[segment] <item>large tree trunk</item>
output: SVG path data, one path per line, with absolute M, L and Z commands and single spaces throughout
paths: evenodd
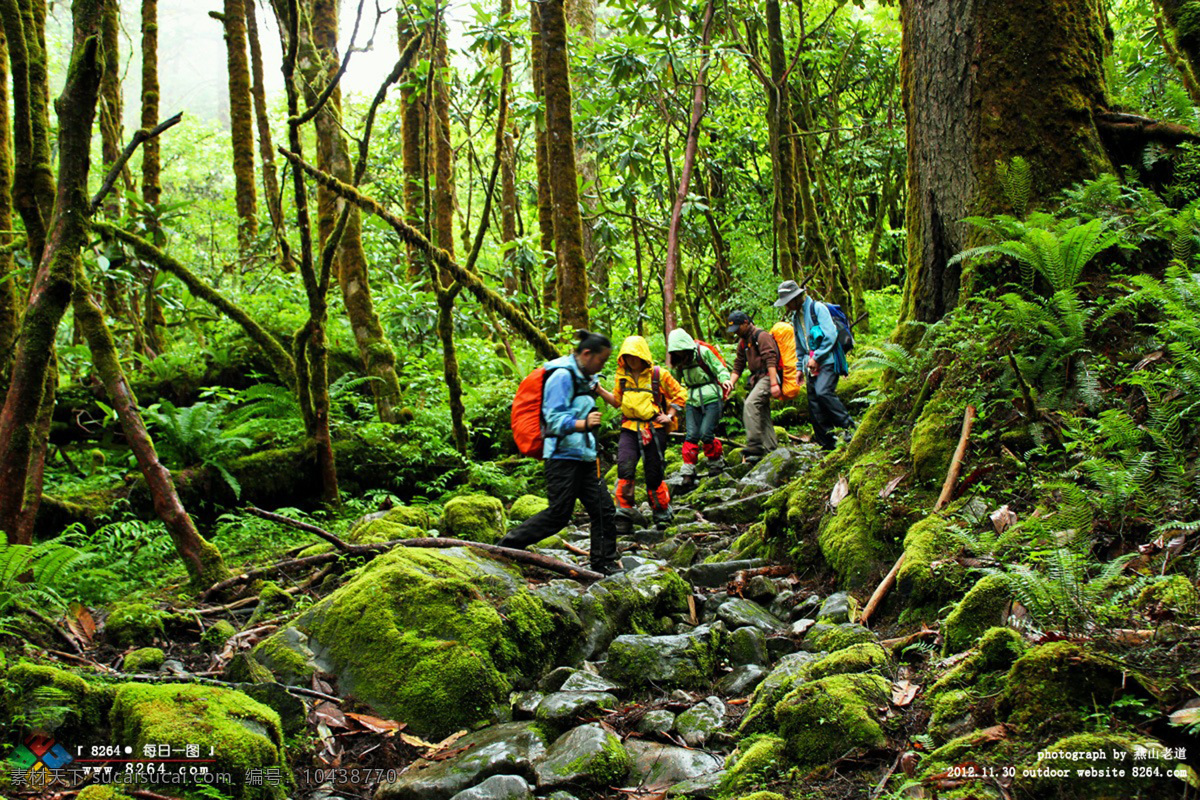
M 366 373 L 374 379 L 371 385 L 381 422 L 396 422 L 400 401 L 400 391 L 395 371 L 395 354 L 384 333 L 371 297 L 366 255 L 362 244 L 361 217 L 357 209 L 351 208 L 337 251 L 336 272 L 346 309 Z M 308 103 L 315 103 L 320 92 L 337 74 L 339 62 L 337 47 L 339 0 L 316 0 L 313 4 L 312 33 L 317 52 L 313 62 L 306 65 L 309 90 Z M 353 182 L 353 172 L 347 143 L 342 130 L 340 89 L 335 89 L 315 119 L 318 166 L 346 182 Z M 320 189 L 318 193 L 318 228 L 322 246 L 333 232 L 341 205 L 333 193 Z
M 560 284 L 560 328 L 583 329 L 588 328 L 588 275 L 582 246 L 582 221 L 580 216 L 567 51 L 566 25 L 563 0 L 544 0 L 541 9 L 541 21 L 548 158 L 554 168 L 550 176 L 554 213 L 554 228 L 557 278 Z
M 250 76 L 246 37 L 246 15 L 242 0 L 224 0 L 222 13 L 220 19 L 223 25 L 227 54 L 227 69 L 233 170 L 234 174 L 236 208 L 239 220 L 238 235 L 239 251 L 243 256 L 250 252 L 257 236 L 257 211 L 255 181 L 255 154 Z
M 14 263 L 12 251 L 9 246 L 13 237 L 4 233 L 13 230 L 12 197 L 11 190 L 13 167 L 11 156 L 11 131 L 9 121 L 8 82 L 8 51 L 4 30 L 0 27 L 0 391 L 7 385 L 8 365 L 16 338 L 19 319 L 19 304 L 15 281 L 15 276 L 11 275 Z
M 1162 10 L 1166 23 L 1175 34 L 1175 45 L 1183 56 L 1190 74 L 1184 72 L 1184 81 L 1193 97 L 1195 97 L 1196 82 L 1200 75 L 1200 0 L 1156 0 Z
M 146 480 L 156 513 L 168 531 L 177 552 L 183 561 L 193 588 L 202 589 L 227 578 L 229 574 L 218 549 L 201 536 L 181 502 L 169 471 L 160 462 L 120 363 L 118 353 L 100 307 L 93 299 L 81 261 L 76 259 L 76 280 L 73 296 L 73 310 L 91 351 L 94 366 L 120 422 L 127 441 Z
M 249 49 L 253 83 L 251 91 L 253 99 L 261 162 L 263 191 L 269 216 L 278 238 L 283 236 L 283 223 L 280 192 L 274 158 L 274 153 L 264 85 L 264 71 L 259 33 L 256 14 L 256 0 L 242 0 L 245 18 L 245 27 Z M 290 271 L 294 269 L 290 262 L 280 259 L 284 271 Z
M 795 151 L 792 124 L 791 99 L 789 90 L 778 0 L 766 0 L 766 22 L 770 77 L 768 92 L 768 132 L 775 192 L 775 230 L 778 243 L 780 272 L 786 279 L 803 280 L 803 269 L 799 246 Z
M 537 118 L 535 126 L 535 161 L 537 180 L 537 207 L 541 249 L 545 256 L 543 263 L 543 311 L 559 307 L 560 286 L 554 257 L 554 212 L 553 195 L 550 178 L 549 155 L 545 113 Z M 539 0 L 532 0 L 530 7 L 531 41 L 531 69 L 535 98 L 545 104 L 544 66 L 544 39 L 542 31 L 542 7 Z
M 76 0 L 73 4 L 74 40 L 70 70 L 59 103 L 59 180 L 49 237 L 44 248 L 20 331 L 4 406 L 0 414 L 0 525 L 11 542 L 29 542 L 41 492 L 26 492 L 31 487 L 40 488 L 44 454 L 44 440 L 39 418 L 46 420 L 46 388 L 54 386 L 53 344 L 55 333 L 71 297 L 75 271 L 86 236 L 87 182 L 90 160 L 90 143 L 102 68 L 99 59 L 98 37 L 102 0 Z M 29 86 L 30 97 L 41 91 Z
M 946 260 L 972 244 L 964 216 L 993 214 L 1006 209 L 995 163 L 1021 155 L 1032 165 L 1033 198 L 1048 196 L 1062 187 L 1112 169 L 1093 121 L 1093 111 L 1106 103 L 1103 58 L 1105 50 L 1104 15 L 1099 0 L 1015 0 L 1003 4 L 975 0 L 906 0 L 903 6 L 902 82 L 908 142 L 907 280 L 900 321 L 934 322 L 957 304 L 964 289 L 960 266 L 947 267 Z M 911 342 L 920 332 L 911 325 L 900 337 Z
M 582 195 L 580 199 L 584 217 L 582 221 L 582 243 L 585 262 L 589 265 L 589 275 L 591 291 L 590 304 L 598 307 L 603 315 L 610 310 L 608 300 L 609 258 L 597 240 L 595 217 L 599 204 L 599 195 L 602 190 L 601 177 L 596 155 L 591 143 L 583 138 L 575 139 L 577 164 Z M 595 0 L 566 0 L 565 13 L 570 32 L 576 44 L 577 63 L 590 61 L 594 55 L 596 39 L 596 21 Z M 606 314 L 606 320 L 611 320 L 611 314 Z
M 145 130 L 151 130 L 158 124 L 159 106 L 157 0 L 142 0 L 141 126 Z M 143 202 L 152 209 L 159 204 L 161 197 L 161 180 L 160 145 L 157 137 L 152 137 L 142 143 L 142 173 L 141 188 Z M 163 322 L 154 287 L 155 271 L 151 267 L 145 279 L 144 312 L 142 322 L 146 344 L 153 356 L 162 350 L 157 328 Z M 152 243 L 162 245 L 156 214 L 148 221 Z

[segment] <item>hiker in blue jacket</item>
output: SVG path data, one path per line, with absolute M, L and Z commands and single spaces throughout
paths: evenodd
M 856 425 L 836 392 L 840 376 L 848 374 L 847 360 L 838 339 L 837 330 L 826 304 L 807 296 L 805 288 L 788 279 L 780 284 L 775 306 L 786 308 L 791 314 L 791 321 L 795 331 L 799 361 L 805 362 L 806 388 L 809 415 L 812 423 L 814 440 L 825 450 L 834 450 L 836 441 L 830 429 L 836 427 L 844 429 L 847 442 L 852 435 Z

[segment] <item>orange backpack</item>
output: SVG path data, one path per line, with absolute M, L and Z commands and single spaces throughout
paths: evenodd
M 549 369 L 543 366 L 537 368 L 524 378 L 519 385 L 512 404 L 510 423 L 515 444 L 521 454 L 539 459 L 543 457 L 543 445 L 547 436 L 542 415 L 545 379 L 552 372 L 566 367 L 553 367 Z M 573 399 L 584 393 L 579 391 L 578 382 L 572 373 Z
M 798 396 L 800 389 L 797 352 L 794 329 L 790 323 L 781 321 L 774 324 L 769 332 L 776 343 L 779 354 L 779 373 L 782 396 L 787 399 L 792 399 Z M 750 340 L 761 358 L 761 352 L 758 347 L 757 335 Z
M 715 346 L 702 340 L 695 340 L 697 345 L 711 351 L 718 359 L 723 366 L 728 366 L 726 360 L 720 350 Z

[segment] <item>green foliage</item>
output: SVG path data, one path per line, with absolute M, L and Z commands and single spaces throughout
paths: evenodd
M 1068 292 L 1073 294 L 1085 267 L 1100 253 L 1118 242 L 1120 236 L 1107 230 L 1103 221 L 1095 219 L 1083 223 L 1073 218 L 1053 222 L 1052 227 L 1041 226 L 1052 220 L 1044 215 L 1035 215 L 1027 225 L 1005 214 L 994 218 L 968 217 L 967 221 L 989 233 L 1008 237 L 998 243 L 968 249 L 952 257 L 949 264 L 980 256 L 1008 256 L 1020 264 L 1022 284 L 1032 288 L 1034 275 L 1040 276 L 1049 286 L 1053 293 Z M 1019 232 L 1019 238 L 1012 237 Z
M 1009 572 L 996 573 L 1004 575 L 1013 596 L 1027 609 L 1032 626 L 1044 632 L 1058 632 L 1096 635 L 1098 627 L 1107 621 L 1105 606 L 1112 597 L 1126 566 L 1137 554 L 1129 554 L 1101 565 L 1078 552 L 1066 547 L 1057 547 L 1047 552 L 1039 554 L 1043 569 L 1016 564 Z
M 1009 162 L 996 162 L 997 173 L 1013 212 L 1018 217 L 1023 218 L 1027 211 L 1032 192 L 1032 171 L 1029 162 L 1021 156 L 1016 156 Z
M 158 443 L 167 457 L 180 467 L 209 466 L 216 470 L 234 492 L 236 496 L 240 496 L 241 486 L 227 468 L 229 461 L 253 447 L 253 441 L 246 437 L 233 434 L 223 427 L 227 406 L 225 402 L 202 402 L 180 409 L 167 400 L 143 410 L 143 414 L 155 425 L 158 435 Z
M 0 632 L 11 631 L 5 619 L 20 607 L 52 615 L 66 608 L 70 599 L 74 597 L 73 587 L 83 574 L 93 571 L 87 566 L 98 561 L 96 554 L 86 552 L 63 542 L 53 540 L 33 545 L 0 543 Z

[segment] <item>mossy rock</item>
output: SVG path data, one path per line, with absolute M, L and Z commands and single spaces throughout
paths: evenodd
M 889 697 L 890 682 L 882 677 L 868 674 L 847 674 L 832 676 L 798 686 L 776 705 L 775 715 L 780 735 L 786 740 L 786 756 L 799 767 L 811 767 L 837 759 L 849 750 L 860 747 L 874 748 L 886 745 L 886 738 L 881 727 L 877 709 L 886 705 Z
M 956 605 L 941 627 L 943 639 L 943 655 L 948 656 L 967 650 L 989 629 L 1002 623 L 1005 609 L 1012 597 L 1007 580 L 1003 574 L 995 573 L 983 576 Z
M 1200 593 L 1186 576 L 1176 574 L 1167 577 L 1143 589 L 1138 595 L 1135 603 L 1138 608 L 1168 611 L 1176 615 L 1193 616 L 1200 610 Z
M 506 519 L 504 507 L 499 499 L 486 495 L 466 495 L 453 498 L 445 504 L 443 520 L 444 534 L 448 537 L 494 545 L 506 532 Z
M 802 653 L 782 662 L 757 688 L 750 707 L 741 724 L 740 731 L 746 733 L 774 729 L 774 713 L 776 704 L 796 687 L 805 683 L 840 674 L 859 674 L 879 670 L 888 664 L 890 660 L 885 650 L 878 643 L 870 642 L 851 645 L 835 652 L 805 659 Z
M 549 507 L 549 503 L 547 499 L 533 495 L 523 495 L 513 502 L 508 512 L 509 520 L 519 523 L 525 521 Z
M 115 606 L 108 616 L 105 623 L 105 639 L 117 647 L 140 646 L 151 644 L 155 638 L 164 636 L 164 620 L 168 616 L 166 612 L 155 609 L 144 603 L 129 603 Z
M 141 673 L 155 671 L 161 667 L 165 660 L 165 655 L 162 649 L 154 647 L 148 647 L 135 650 L 125 655 L 122 667 L 123 671 L 129 673 Z
M 519 570 L 464 547 L 440 550 L 397 548 L 365 565 L 359 575 L 257 646 L 253 655 L 285 681 L 303 681 L 315 665 L 338 676 L 340 688 L 372 706 L 380 715 L 406 722 L 414 732 L 424 736 L 441 736 L 495 717 L 516 679 L 534 679 L 581 638 L 580 622 L 527 590 Z
M 759 791 L 748 795 L 744 795 L 736 800 L 786 800 L 785 796 L 778 793 L 764 790 L 765 791 Z
M 936 682 L 930 690 L 931 697 L 943 691 L 955 688 L 976 688 L 980 694 L 994 694 L 1002 677 L 1028 648 L 1024 639 L 1013 629 L 1002 627 L 993 627 L 982 635 L 970 654 Z M 991 678 L 984 684 L 985 677 Z
M 896 592 L 915 613 L 931 617 L 944 602 L 962 592 L 966 578 L 966 569 L 952 559 L 962 550 L 962 542 L 950 532 L 955 523 L 940 514 L 932 514 L 910 527 L 904 539 L 905 560 L 896 577 Z
M 719 794 L 723 797 L 732 797 L 743 791 L 752 790 L 774 779 L 787 767 L 786 750 L 786 742 L 781 737 L 770 734 L 748 737 L 740 743 L 736 752 L 731 756 L 724 775 L 719 786 Z M 757 792 L 750 797 L 771 793 Z
M 655 635 L 668 633 L 674 630 L 674 622 L 670 619 L 671 615 L 689 612 L 688 598 L 691 593 L 691 586 L 673 570 L 652 564 L 646 564 L 593 585 L 588 593 L 598 601 L 613 630 Z
M 931 704 L 932 711 L 927 732 L 939 743 L 943 743 L 962 733 L 961 729 L 965 721 L 969 725 L 971 712 L 976 701 L 968 691 L 961 689 L 955 689 L 939 693 L 933 697 Z
M 343 537 L 346 542 L 353 544 L 376 544 L 406 539 L 420 538 L 426 536 L 427 528 L 419 527 L 398 522 L 384 518 L 365 521 L 355 526 Z M 333 546 L 327 543 L 322 543 L 327 550 Z
M 909 450 L 915 479 L 919 481 L 932 481 L 944 478 L 951 460 L 961 426 L 962 410 L 940 391 L 930 400 L 913 426 L 910 435 Z
M 1083 798 L 1171 798 L 1180 797 L 1180 785 L 1167 776 L 1166 770 L 1172 767 L 1165 759 L 1152 757 L 1155 752 L 1162 754 L 1164 746 L 1156 740 L 1109 733 L 1080 733 L 1061 738 L 1018 767 L 1013 787 L 1038 797 Z M 1162 771 L 1160 775 L 1134 774 L 1134 766 L 1149 774 L 1155 769 Z M 1104 773 L 1110 770 L 1124 770 L 1119 777 Z
M 252 615 L 247 623 L 247 627 L 252 627 L 262 620 L 270 618 L 294 606 L 294 598 L 276 583 L 272 581 L 264 581 L 259 590 L 259 600 Z
M 207 629 L 201 636 L 201 645 L 204 650 L 211 653 L 220 651 L 229 639 L 236 634 L 237 630 L 228 620 L 219 620 Z
M 130 796 L 119 792 L 110 786 L 94 785 L 86 787 L 76 795 L 77 800 L 134 800 Z
M 831 624 L 827 623 L 817 623 L 808 630 L 803 641 L 804 649 L 813 652 L 825 651 L 832 652 L 840 650 L 862 643 L 876 642 L 877 637 L 873 632 L 861 625 L 854 623 Z
M 130 746 L 139 754 L 147 744 L 168 745 L 181 751 L 189 744 L 200 745 L 201 752 L 213 752 L 212 772 L 231 774 L 233 798 L 281 800 L 289 795 L 290 773 L 287 768 L 280 720 L 277 713 L 240 692 L 222 688 L 191 685 L 153 685 L 123 684 L 116 691 L 110 717 L 114 743 Z M 278 786 L 249 786 L 244 778 L 250 769 L 279 768 L 289 780 Z
M 103 722 L 112 702 L 112 690 L 110 686 L 90 683 L 74 673 L 55 667 L 21 661 L 12 666 L 4 677 L 9 689 L 0 698 L 0 718 L 24 719 L 29 727 L 52 733 L 66 741 L 94 741 L 99 731 L 103 730 Z
M 1039 729 L 1045 726 L 1061 730 L 1077 729 L 1081 723 L 1083 713 L 1099 705 L 1108 706 L 1120 693 L 1129 692 L 1146 694 L 1137 677 L 1126 670 L 1115 660 L 1092 652 L 1082 645 L 1065 641 L 1058 641 L 1032 648 L 1019 658 L 1008 672 L 997 709 L 1000 718 L 1022 728 Z

